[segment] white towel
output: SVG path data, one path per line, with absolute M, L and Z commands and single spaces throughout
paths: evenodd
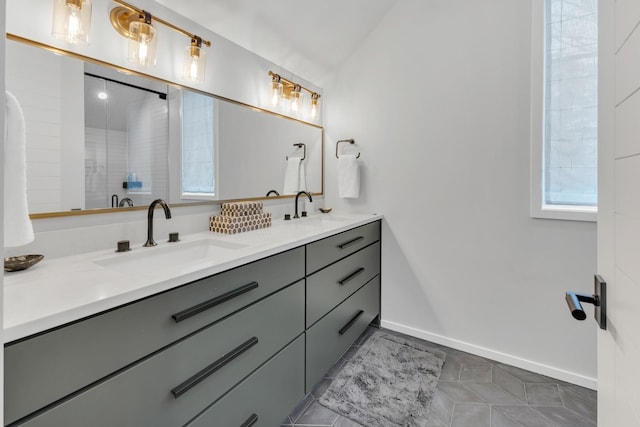
M 289 157 L 287 161 L 283 190 L 283 194 L 296 194 L 300 191 L 306 191 L 306 173 L 304 163 L 300 157 Z
M 356 155 L 348 154 L 344 154 L 339 157 L 338 170 L 338 177 L 339 197 L 344 198 L 358 198 L 360 189 L 359 164 Z
M 10 247 L 21 246 L 34 241 L 33 227 L 28 213 L 27 194 L 26 153 L 25 122 L 22 110 L 16 98 L 10 92 L 6 92 L 6 112 L 4 158 L 4 247 Z
M 298 190 L 296 193 L 299 191 L 307 191 L 306 174 L 305 165 L 303 160 L 300 161 L 299 171 L 298 186 Z

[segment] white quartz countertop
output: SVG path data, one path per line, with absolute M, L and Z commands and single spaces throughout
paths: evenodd
M 383 218 L 376 214 L 338 214 L 330 213 L 287 221 L 275 220 L 270 228 L 232 235 L 204 232 L 180 236 L 180 243 L 159 242 L 157 247 L 149 248 L 132 246 L 132 251 L 117 254 L 113 249 L 54 259 L 45 259 L 30 269 L 4 274 L 4 342 L 10 342 L 144 298 L 211 275 L 321 239 Z

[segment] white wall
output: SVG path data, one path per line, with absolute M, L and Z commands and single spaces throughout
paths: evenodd
M 326 206 L 385 214 L 382 275 L 383 285 L 382 325 L 595 388 L 596 367 L 595 346 L 596 326 L 592 320 L 580 323 L 571 318 L 564 299 L 565 290 L 590 292 L 596 265 L 596 228 L 594 223 L 530 219 L 529 215 L 530 55 L 530 2 L 507 0 L 405 0 L 398 3 L 325 87 L 326 140 Z M 335 140 L 355 137 L 356 145 L 343 150 L 360 151 L 363 183 L 358 201 L 337 198 Z

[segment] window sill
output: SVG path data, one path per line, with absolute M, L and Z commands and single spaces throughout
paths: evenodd
M 581 207 L 565 205 L 549 205 L 538 208 L 531 207 L 531 211 L 530 215 L 532 218 L 541 219 L 569 220 L 576 221 L 597 222 L 597 207 L 586 207 L 588 206 Z

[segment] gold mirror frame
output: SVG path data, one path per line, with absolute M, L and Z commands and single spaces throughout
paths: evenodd
M 183 90 L 187 90 L 209 96 L 219 100 L 229 102 L 256 111 L 298 122 L 321 130 L 321 191 L 310 193 L 314 196 L 320 196 L 324 194 L 324 127 L 248 104 L 183 85 L 151 75 L 143 73 L 79 54 L 42 43 L 6 32 L 6 39 L 46 50 L 55 54 L 67 56 L 76 59 L 110 68 L 123 73 L 145 78 Z M 140 210 L 147 210 L 148 206 L 136 206 L 132 207 L 124 207 L 53 212 L 35 213 L 29 214 L 30 219 L 40 219 L 114 213 L 119 213 Z M 253 201 L 292 198 L 296 195 L 280 195 L 268 197 L 263 196 L 235 199 L 182 203 L 173 203 L 172 207 L 183 207 L 220 204 L 224 202 L 245 201 Z M 115 18 L 119 20 L 127 20 L 131 18 L 125 14 L 120 14 Z

